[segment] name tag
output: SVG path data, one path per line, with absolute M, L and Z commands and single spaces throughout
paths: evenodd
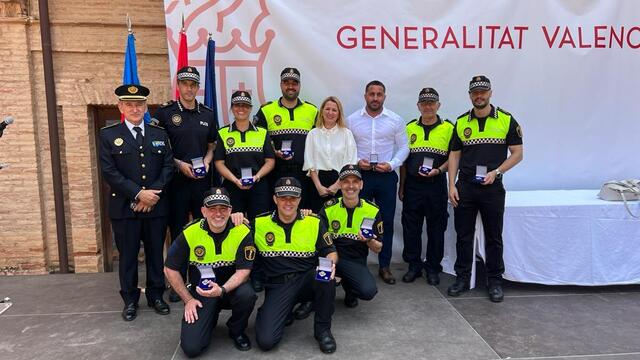
M 152 146 L 155 147 L 163 147 L 165 146 L 165 142 L 163 141 L 152 141 Z
M 210 125 L 206 122 L 202 121 L 198 122 L 200 123 L 200 125 L 207 127 Z

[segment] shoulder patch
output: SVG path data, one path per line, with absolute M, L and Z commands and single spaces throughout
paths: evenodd
M 200 103 L 200 107 L 208 110 L 213 112 L 213 109 L 210 107 L 204 104 Z
M 324 206 L 325 208 L 328 207 L 332 206 L 336 204 L 337 204 L 338 201 L 334 198 L 330 199 L 325 202 L 324 201 Z
M 376 209 L 380 209 L 379 208 L 377 205 L 370 201 L 366 199 L 362 199 L 363 201 L 372 206 L 376 208 Z
M 511 116 L 511 113 L 499 107 L 497 107 L 497 111 L 501 112 L 507 115 Z
M 170 100 L 164 103 L 159 107 L 163 108 L 168 107 L 174 104 L 175 102 L 174 100 Z
M 316 108 L 318 107 L 314 104 L 310 102 L 305 100 L 304 103 L 312 106 Z
M 161 126 L 155 123 L 148 123 L 150 124 L 145 124 L 151 127 L 164 130 L 164 127 Z
M 260 217 L 271 216 L 272 214 L 272 212 L 271 211 L 267 211 L 267 212 L 262 213 L 256 216 L 256 218 Z
M 411 123 L 416 123 L 418 121 L 417 117 L 416 119 L 414 119 L 406 123 L 406 125 L 413 124 Z
M 195 219 L 188 223 L 183 227 L 183 231 L 184 230 L 191 226 L 192 225 L 196 224 L 200 222 L 201 218 L 196 218 L 198 219 Z
M 458 116 L 457 119 L 463 118 L 469 116 L 471 110 L 469 110 L 464 113 Z
M 318 215 L 314 213 L 311 213 L 307 215 L 304 217 L 309 217 L 319 219 L 319 216 Z
M 273 101 L 268 101 L 270 102 L 267 102 L 261 105 L 260 108 L 264 107 L 273 103 Z

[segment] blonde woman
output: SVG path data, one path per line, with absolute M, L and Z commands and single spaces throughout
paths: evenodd
M 341 168 L 348 164 L 354 164 L 358 162 L 356 144 L 352 133 L 346 126 L 341 102 L 335 96 L 330 96 L 323 101 L 317 116 L 316 127 L 309 132 L 306 139 L 303 169 L 312 180 L 316 190 L 309 194 L 310 207 L 314 212 L 318 212 L 326 201 L 332 199 L 339 192 L 338 173 Z

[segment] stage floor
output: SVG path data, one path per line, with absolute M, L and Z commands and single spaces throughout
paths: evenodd
M 487 298 L 485 289 L 481 286 L 457 298 L 446 297 L 446 287 L 454 281 L 452 276 L 443 274 L 441 286 L 429 287 L 423 277 L 410 284 L 400 282 L 392 286 L 379 282 L 379 294 L 370 302 L 361 301 L 356 309 L 347 309 L 343 304 L 344 291 L 338 287 L 333 327 L 339 348 L 333 358 L 348 359 L 449 359 L 462 360 L 485 359 L 542 359 L 623 360 L 640 359 L 640 327 L 640 285 L 597 287 L 551 286 L 505 283 L 505 302 L 493 305 Z M 117 290 L 117 273 L 0 277 L 0 298 L 10 296 L 14 305 L 0 316 L 0 359 L 185 359 L 178 345 L 182 306 L 173 304 L 170 316 L 158 316 L 141 301 L 141 311 L 135 321 L 126 324 L 120 317 L 122 306 Z M 323 359 L 330 355 L 321 354 L 312 335 L 312 316 L 285 329 L 284 339 L 278 347 L 267 353 L 260 351 L 255 344 L 254 325 L 255 309 L 247 332 L 255 347 L 249 352 L 238 352 L 228 338 L 225 323 L 230 313 L 223 311 L 210 348 L 201 359 Z M 405 267 L 397 263 L 392 269 L 397 278 L 401 277 Z M 263 302 L 261 294 L 257 306 Z

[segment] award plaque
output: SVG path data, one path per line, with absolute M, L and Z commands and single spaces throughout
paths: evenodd
M 206 168 L 203 159 L 203 157 L 199 157 L 191 159 L 193 171 L 194 176 L 198 178 L 204 178 L 206 175 Z
M 427 175 L 433 168 L 434 159 L 430 157 L 425 156 L 423 159 L 423 162 L 421 166 L 420 167 L 419 172 L 424 175 Z
M 282 155 L 286 158 L 293 156 L 292 145 L 292 140 L 283 140 L 281 145 L 281 149 Z
M 474 182 L 477 183 L 483 183 L 485 180 L 487 173 L 487 166 L 478 165 L 477 167 L 476 165 L 476 174 L 474 178 Z
M 330 281 L 332 273 L 332 267 L 333 263 L 330 259 L 323 257 L 319 257 L 319 265 L 316 272 L 316 280 L 326 282 Z
M 378 163 L 378 154 L 371 153 L 369 157 L 369 163 L 372 168 L 374 168 Z
M 248 167 L 244 168 L 241 168 L 241 179 L 242 185 L 247 186 L 249 186 L 253 185 L 253 177 L 252 168 Z
M 203 290 L 209 290 L 215 282 L 216 278 L 215 274 L 211 266 L 197 266 L 200 273 L 200 280 L 197 286 Z
M 366 239 L 370 239 L 374 237 L 373 227 L 375 220 L 376 219 L 370 218 L 364 218 L 360 227 L 362 234 Z

